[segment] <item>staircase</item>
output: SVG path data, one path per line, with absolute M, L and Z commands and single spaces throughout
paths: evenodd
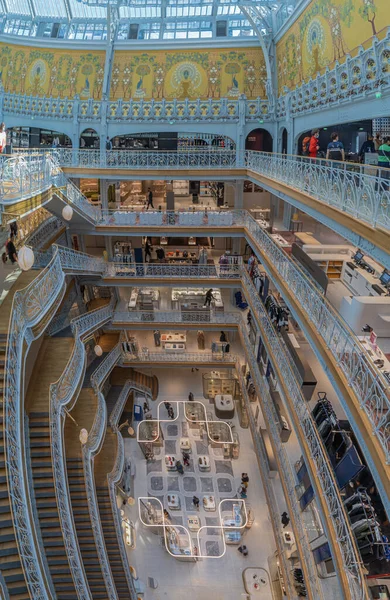
M 15 537 L 6 475 L 4 445 L 4 370 L 7 338 L 7 334 L 0 334 L 0 569 L 4 578 L 10 598 L 14 600 L 26 600 L 30 598 L 24 575 L 23 569 L 20 561 L 18 548 Z
M 81 458 L 67 458 L 67 466 L 68 482 L 73 513 L 74 520 L 77 533 L 78 541 L 86 575 L 93 599 L 107 599 L 107 592 L 103 576 L 97 551 L 89 513 L 88 502 L 84 478 L 83 463 Z
M 151 391 L 153 400 L 157 400 L 159 389 L 158 377 L 154 375 L 150 376 L 135 370 L 133 368 L 121 367 L 116 367 L 113 371 L 111 377 L 111 381 L 112 385 L 124 385 L 127 380 L 133 380 L 134 383 L 148 387 Z
M 128 600 L 130 595 L 125 573 L 121 558 L 113 516 L 108 487 L 97 487 L 96 490 L 101 522 L 108 556 L 114 581 L 116 586 L 117 593 L 119 600 Z
M 33 484 L 37 509 L 43 544 L 56 594 L 57 600 L 74 600 L 77 596 L 71 573 L 63 538 L 56 499 L 51 454 L 50 432 L 49 413 L 31 412 L 29 416 L 30 438 L 30 449 Z

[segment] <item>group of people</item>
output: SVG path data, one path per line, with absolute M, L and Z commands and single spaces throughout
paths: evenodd
M 2 260 L 4 264 L 9 260 L 12 265 L 18 262 L 17 250 L 16 249 L 15 244 L 18 234 L 18 225 L 16 220 L 9 223 L 10 228 L 9 235 L 5 244 L 5 251 L 2 255 Z
M 378 153 L 378 166 L 384 168 L 390 168 L 390 136 L 383 136 L 378 132 L 374 138 L 371 134 L 367 134 L 367 140 L 363 142 L 359 153 L 360 161 L 364 162 L 366 153 Z M 311 135 L 305 136 L 302 142 L 302 155 L 311 158 L 319 158 L 325 154 L 321 150 L 319 139 L 320 133 L 319 129 L 313 129 Z M 330 135 L 331 139 L 327 146 L 325 158 L 329 160 L 341 161 L 345 161 L 346 156 L 344 146 L 340 140 L 338 132 L 334 132 Z
M 247 491 L 249 483 L 249 477 L 247 473 L 242 473 L 241 480 L 241 484 L 238 492 L 239 492 L 240 497 L 244 499 L 247 498 Z

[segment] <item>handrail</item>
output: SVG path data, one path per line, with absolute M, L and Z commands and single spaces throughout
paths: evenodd
M 34 339 L 33 329 L 46 315 L 54 302 L 65 290 L 65 276 L 61 267 L 59 252 L 57 251 L 46 269 L 42 271 L 32 283 L 22 290 L 15 292 L 10 319 L 5 365 L 4 404 L 4 441 L 6 457 L 7 478 L 15 533 L 27 585 L 32 598 L 39 600 L 47 600 L 47 591 L 39 563 L 38 552 L 33 535 L 33 525 L 28 507 L 29 489 L 24 470 L 22 425 L 23 419 L 22 384 L 24 344 L 29 348 Z
M 141 362 L 168 363 L 176 362 L 179 363 L 185 363 L 189 362 L 210 364 L 208 363 L 234 364 L 238 358 L 234 355 L 229 353 L 211 353 L 171 352 L 173 353 L 151 352 L 146 348 L 140 351 L 137 356 L 131 355 L 125 352 L 123 359 L 125 363 L 128 360 L 133 363 Z
M 289 597 L 295 597 L 296 593 L 291 581 L 290 571 L 291 567 L 286 556 L 285 545 L 282 534 L 280 530 L 280 516 L 277 509 L 278 505 L 276 499 L 274 491 L 267 472 L 262 478 L 263 485 L 268 501 L 267 503 L 270 516 L 273 522 L 273 527 L 278 547 L 278 554 L 283 564 L 283 568 L 287 585 L 289 592 Z M 299 534 L 300 548 L 304 555 L 301 559 L 302 566 L 309 572 L 310 576 L 308 586 L 313 584 L 313 588 L 318 594 L 318 599 L 323 598 L 322 590 L 318 584 L 315 566 L 313 571 L 313 555 L 308 544 L 307 534 L 303 529 L 301 521 L 301 515 L 296 513 L 296 492 L 290 481 L 290 477 L 286 480 L 291 494 L 291 504 L 294 509 L 294 524 L 296 529 L 299 529 Z M 266 451 L 263 440 L 258 431 L 250 404 L 244 379 L 240 369 L 236 368 L 240 385 L 241 393 L 244 398 L 246 408 L 249 419 L 249 423 L 253 441 L 259 464 L 264 468 L 268 463 Z
M 97 391 L 101 389 L 106 379 L 115 365 L 119 362 L 122 357 L 122 351 L 120 342 L 118 342 L 103 360 L 92 374 L 91 377 L 91 384 L 95 391 Z M 112 312 L 112 319 L 115 313 L 116 312 Z M 113 306 L 112 301 L 110 301 L 111 306 Z
M 237 280 L 240 276 L 240 265 L 230 265 L 222 266 L 213 264 L 209 265 L 174 264 L 124 263 L 114 261 L 106 263 L 104 278 L 110 278 L 137 277 L 154 279 L 161 277 L 181 277 L 197 279 L 200 278 L 223 278 L 227 279 L 232 278 Z
M 115 311 L 112 320 L 112 324 L 121 323 L 147 323 L 151 322 L 164 323 L 178 323 L 180 322 L 188 324 L 195 323 L 203 323 L 232 325 L 236 325 L 240 323 L 242 319 L 241 313 L 233 313 L 209 311 L 173 311 L 167 312 L 158 310 L 154 311 L 132 311 Z
M 274 367 L 274 371 L 277 375 L 278 369 L 283 369 L 283 381 L 279 381 L 281 390 L 285 386 L 294 405 L 295 412 L 298 417 L 313 460 L 317 468 L 317 473 L 320 485 L 339 544 L 345 570 L 348 576 L 351 593 L 351 598 L 358 600 L 365 598 L 365 582 L 356 545 L 338 490 L 337 483 L 321 440 L 314 423 L 306 401 L 291 366 L 291 361 L 278 336 L 260 299 L 255 293 L 251 283 L 247 288 L 251 296 L 251 300 L 256 308 L 256 317 L 265 345 L 271 350 L 268 354 Z M 259 369 L 251 348 L 248 344 L 248 340 L 245 347 L 248 358 L 251 364 L 251 373 L 258 383 L 259 388 L 262 384 Z M 248 336 L 243 328 L 241 332 Z M 267 403 L 263 403 L 267 409 Z
M 124 443 L 122 435 L 118 428 L 118 422 L 122 411 L 120 409 L 126 401 L 131 388 L 134 382 L 127 381 L 124 386 L 116 403 L 113 412 L 110 416 L 110 424 L 113 431 L 117 437 L 117 453 L 113 469 L 107 476 L 107 482 L 112 511 L 122 563 L 126 579 L 131 595 L 131 600 L 136 600 L 137 596 L 133 578 L 131 574 L 124 542 L 123 537 L 121 521 L 117 504 L 116 495 L 116 487 L 122 477 L 124 465 Z

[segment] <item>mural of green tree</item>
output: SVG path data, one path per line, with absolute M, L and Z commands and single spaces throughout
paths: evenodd
M 371 24 L 372 30 L 372 35 L 376 35 L 377 32 L 375 24 L 375 20 L 377 12 L 377 8 L 375 4 L 374 0 L 362 0 L 362 6 L 359 7 L 359 12 L 360 16 L 366 20 Z

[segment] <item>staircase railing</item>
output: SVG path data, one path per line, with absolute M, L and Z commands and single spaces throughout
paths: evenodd
M 65 275 L 62 268 L 60 255 L 57 251 L 46 269 L 25 289 L 15 292 L 11 313 L 5 364 L 4 409 L 5 426 L 4 427 L 7 476 L 14 528 L 26 580 L 31 597 L 38 600 L 46 600 L 47 594 L 45 576 L 42 572 L 38 555 L 39 550 L 34 538 L 34 527 L 28 507 L 29 487 L 24 468 L 24 445 L 22 432 L 23 420 L 22 379 L 23 375 L 24 355 L 35 338 L 34 329 L 45 317 L 56 301 L 61 298 L 65 290 Z
M 75 338 L 75 344 L 72 354 L 64 371 L 58 381 L 50 385 L 50 425 L 52 460 L 57 502 L 62 531 L 72 575 L 79 600 L 90 599 L 90 591 L 82 560 L 75 530 L 70 500 L 66 470 L 63 434 L 63 428 L 66 412 L 72 409 L 77 400 L 78 392 L 81 387 L 86 367 L 86 355 L 83 340 L 85 336 L 103 325 L 112 317 L 113 308 L 110 304 L 75 319 L 72 323 L 72 328 Z

